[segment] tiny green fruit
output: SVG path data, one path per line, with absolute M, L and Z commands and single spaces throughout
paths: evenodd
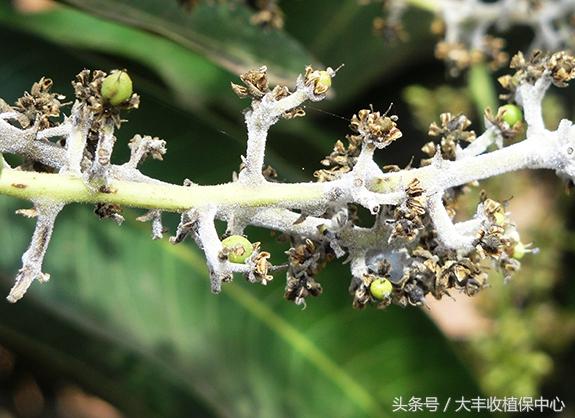
M 517 259 L 518 260 L 522 259 L 527 252 L 527 248 L 526 247 L 523 243 L 519 242 L 517 242 L 513 249 L 513 258 Z
M 315 82 L 314 93 L 315 94 L 322 94 L 326 92 L 331 86 L 332 82 L 332 78 L 330 74 L 326 71 L 318 71 L 317 78 Z
M 517 105 L 511 104 L 507 104 L 500 107 L 498 112 L 501 116 L 503 122 L 507 123 L 511 128 L 523 120 L 523 114 L 521 109 Z
M 393 287 L 390 281 L 383 278 L 379 278 L 372 281 L 370 285 L 370 292 L 373 297 L 377 299 L 382 300 L 390 296 L 392 292 Z
M 116 106 L 130 99 L 132 95 L 132 81 L 127 72 L 120 70 L 114 70 L 112 73 L 103 79 L 100 93 L 104 99 L 112 105 Z
M 222 246 L 228 250 L 228 260 L 233 263 L 237 263 L 242 264 L 252 255 L 253 251 L 253 246 L 251 242 L 246 238 L 242 236 L 238 235 L 233 235 L 226 238 L 222 241 Z
M 505 216 L 503 213 L 499 212 L 495 212 L 493 215 L 495 220 L 496 225 L 501 226 L 503 226 L 505 223 Z

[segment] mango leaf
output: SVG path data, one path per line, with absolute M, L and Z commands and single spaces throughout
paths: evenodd
M 433 68 L 426 61 L 434 62 L 433 54 L 434 36 L 430 33 L 431 13 L 417 9 L 410 9 L 402 19 L 408 35 L 407 41 L 393 41 L 387 40 L 373 32 L 373 18 L 382 15 L 380 2 L 362 2 L 355 0 L 346 0 L 335 2 L 328 0 L 320 1 L 286 1 L 280 3 L 286 15 L 286 30 L 324 64 L 334 67 L 345 64 L 337 76 L 335 97 L 321 106 L 333 109 L 351 105 L 353 113 L 371 102 L 353 103 L 360 93 L 368 92 L 389 79 L 401 80 L 403 71 L 416 71 L 417 77 Z M 386 107 L 398 98 L 389 97 L 389 85 L 385 95 L 372 92 L 375 108 Z M 350 118 L 351 113 L 343 115 Z
M 121 56 L 141 63 L 156 72 L 171 89 L 177 101 L 184 106 L 198 110 L 202 108 L 207 100 L 217 101 L 223 95 L 231 96 L 228 82 L 233 76 L 213 63 L 209 62 L 201 56 L 176 43 L 153 34 L 110 21 L 92 16 L 67 6 L 61 6 L 41 12 L 24 14 L 16 11 L 7 3 L 1 3 L 0 8 L 0 21 L 3 25 L 35 34 L 56 44 Z M 165 102 L 171 100 L 171 94 L 167 97 L 160 87 L 156 87 L 157 96 L 164 95 Z
M 283 31 L 265 29 L 249 23 L 252 13 L 243 3 L 228 4 L 221 2 L 200 2 L 187 14 L 177 1 L 153 0 L 93 0 L 88 2 L 80 0 L 62 0 L 66 3 L 87 11 L 95 15 L 136 27 L 158 34 L 198 53 L 231 72 L 237 74 L 265 64 L 270 67 L 270 77 L 274 83 L 287 83 L 291 85 L 304 66 L 315 62 L 312 56 L 298 43 Z M 153 50 L 148 51 L 153 55 Z

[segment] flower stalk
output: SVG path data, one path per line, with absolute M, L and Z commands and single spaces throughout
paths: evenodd
M 170 242 L 176 245 L 190 236 L 205 254 L 213 293 L 217 293 L 239 273 L 251 283 L 267 284 L 273 278 L 271 272 L 287 268 L 285 298 L 305 307 L 306 298 L 321 295 L 323 288 L 316 279 L 324 265 L 337 258 L 351 262 L 353 306 L 424 305 L 427 294 L 439 299 L 454 289 L 472 296 L 487 285 L 486 267 L 490 264 L 508 277 L 521 266 L 516 256 L 524 246 L 504 204 L 482 195 L 473 218 L 454 223 L 455 201 L 467 184 L 521 169 L 550 169 L 571 183 L 575 177 L 575 129 L 571 121 L 563 120 L 554 132 L 545 128 L 541 115 L 541 101 L 550 85 L 563 86 L 575 76 L 575 58 L 563 53 L 514 58 L 515 75 L 500 82 L 510 91 L 508 98 L 522 107 L 516 119 L 525 114 L 526 138 L 508 147 L 504 142 L 518 133 L 520 121 L 506 122 L 505 111 L 485 114 L 486 131 L 476 138 L 465 115 L 441 114 L 441 122 L 430 125 L 430 135 L 439 138 L 439 144 L 429 143 L 422 149 L 430 156 L 417 168 L 383 170 L 373 159 L 376 151 L 387 147 L 402 137 L 397 116 L 364 108 L 351 118 L 347 145 L 337 140 L 332 153 L 320 162 L 325 167 L 314 174 L 318 182 L 285 184 L 268 179 L 274 170 L 264 168 L 267 137 L 271 127 L 280 120 L 304 116 L 303 102 L 323 100 L 336 72 L 330 68 L 322 71 L 308 67 L 298 78 L 293 93 L 285 86 L 269 87 L 265 66 L 242 75 L 243 86 L 231 84 L 236 95 L 252 100 L 244 114 L 247 128 L 247 147 L 238 176 L 230 183 L 215 185 L 198 185 L 186 179 L 181 186 L 148 177 L 137 168 L 146 157 L 161 160 L 166 151 L 166 141 L 150 136 L 135 135 L 129 143 L 131 157 L 122 165 L 110 164 L 117 132 L 123 121 L 120 112 L 138 107 L 139 98 L 134 94 L 114 104 L 101 94 L 105 72 L 83 70 L 73 83 L 76 97 L 70 116 L 57 123 L 60 96 L 49 92 L 50 82 L 43 78 L 19 104 L 24 108 L 0 114 L 0 153 L 20 154 L 29 164 L 14 169 L 5 165 L 0 177 L 0 194 L 32 201 L 35 209 L 26 213 L 37 216 L 37 226 L 8 300 L 14 302 L 21 298 L 34 280 L 45 282 L 49 276 L 40 269 L 57 216 L 64 205 L 72 203 L 95 203 L 97 216 L 122 223 L 121 207 L 148 209 L 138 220 L 152 223 L 152 239 L 163 238 L 162 212 L 177 212 L 181 220 Z M 242 235 L 248 224 L 281 232 L 290 242 L 287 265 L 274 266 L 260 243 L 253 243 L 249 255 L 239 261 L 223 243 L 229 235 L 249 246 L 249 240 Z M 357 226 L 354 207 L 368 208 L 374 220 L 371 227 Z M 220 237 L 214 224 L 218 219 L 227 223 L 226 233 Z M 45 165 L 40 171 L 28 171 L 35 161 Z M 37 110 L 40 101 L 48 111 Z M 490 152 L 491 144 L 500 148 Z

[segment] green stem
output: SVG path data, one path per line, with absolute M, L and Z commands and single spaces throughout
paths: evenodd
M 293 184 L 265 183 L 249 187 L 235 182 L 212 186 L 195 186 L 187 187 L 168 184 L 152 184 L 129 181 L 112 181 L 110 193 L 94 192 L 87 188 L 82 179 L 76 176 L 11 170 L 4 170 L 0 179 L 0 194 L 30 200 L 43 198 L 68 203 L 74 202 L 89 203 L 108 203 L 126 206 L 180 212 L 191 208 L 205 206 L 211 204 L 220 205 L 257 207 L 270 206 L 281 206 L 298 207 L 315 202 L 325 197 L 325 185 L 320 183 L 297 183 Z
M 407 3 L 412 6 L 415 7 L 432 12 L 435 12 L 439 10 L 439 5 L 437 0 L 407 0 Z
M 490 71 L 485 63 L 481 63 L 472 66 L 468 75 L 468 87 L 475 105 L 478 116 L 483 119 L 484 109 L 489 108 L 496 112 L 498 104 L 497 94 Z

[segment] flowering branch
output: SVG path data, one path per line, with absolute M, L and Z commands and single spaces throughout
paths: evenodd
M 575 10 L 575 3 L 570 0 L 500 0 L 489 2 L 478 0 L 389 0 L 384 3 L 385 19 L 379 17 L 374 20 L 374 29 L 388 37 L 404 39 L 405 35 L 401 20 L 408 6 L 419 8 L 433 13 L 436 18 L 431 29 L 442 38 L 435 49 L 436 57 L 447 62 L 452 75 L 457 75 L 463 70 L 476 63 L 487 60 L 494 69 L 500 68 L 508 62 L 508 55 L 503 51 L 506 41 L 489 33 L 496 32 L 501 33 L 514 26 L 530 27 L 534 35 L 529 50 L 544 49 L 553 51 L 565 48 L 573 48 L 574 25 L 571 17 Z
M 353 305 L 359 309 L 370 303 L 382 308 L 392 303 L 403 306 L 423 304 L 428 293 L 439 299 L 454 288 L 472 296 L 487 284 L 485 259 L 503 271 L 506 277 L 519 268 L 519 260 L 526 251 L 504 205 L 483 195 L 473 218 L 455 224 L 453 203 L 468 183 L 522 169 L 550 169 L 571 182 L 575 177 L 575 127 L 565 119 L 554 132 L 546 129 L 541 118 L 541 99 L 552 84 L 562 87 L 575 76 L 575 59 L 564 53 L 549 55 L 537 54 L 526 60 L 521 54 L 511 62 L 516 74 L 500 80 L 509 91 L 508 99 L 522 107 L 527 125 L 526 139 L 506 147 L 504 142 L 519 132 L 521 109 L 515 105 L 502 106 L 496 115 L 486 112 L 486 131 L 476 139 L 464 115 L 443 114 L 439 124 L 431 124 L 430 135 L 440 138 L 439 144 L 429 143 L 424 148 L 430 157 L 418 168 L 384 170 L 373 161 L 374 153 L 401 138 L 396 116 L 364 109 L 352 117 L 347 145 L 339 140 L 316 174 L 317 182 L 285 184 L 269 180 L 270 170 L 264 167 L 267 136 L 270 128 L 280 120 L 304 116 L 303 102 L 323 100 L 336 72 L 331 69 L 320 71 L 309 67 L 298 78 L 293 93 L 285 85 L 269 89 L 265 66 L 241 75 L 242 85 L 231 84 L 235 94 L 252 102 L 245 114 L 248 137 L 246 154 L 235 182 L 203 187 L 186 179 L 181 187 L 148 177 L 139 171 L 138 164 L 147 157 L 162 159 L 167 143 L 155 137 L 136 135 L 130 142 L 130 161 L 120 165 L 110 164 L 117 129 L 121 126 L 120 112 L 138 106 L 138 97 L 120 84 L 110 91 L 105 86 L 126 79 L 127 74 L 82 71 L 74 82 L 76 97 L 69 116 L 58 124 L 60 96 L 50 92 L 51 83 L 41 79 L 16 106 L 0 113 L 0 152 L 22 155 L 27 161 L 21 168 L 5 166 L 0 176 L 0 193 L 33 201 L 35 210 L 20 212 L 37 218 L 37 226 L 8 300 L 14 302 L 22 297 L 35 278 L 45 282 L 49 276 L 40 270 L 56 217 L 64 205 L 74 202 L 95 204 L 98 216 L 122 222 L 121 206 L 150 209 L 137 220 L 152 223 L 152 238 L 163 238 L 162 212 L 177 212 L 182 216 L 171 242 L 177 244 L 191 236 L 205 254 L 213 292 L 218 292 L 239 273 L 251 282 L 267 284 L 276 270 L 287 269 L 286 298 L 303 305 L 307 297 L 320 295 L 323 287 L 315 280 L 325 264 L 337 257 L 351 261 Z M 260 243 L 250 243 L 242 234 L 248 224 L 280 231 L 289 237 L 288 265 L 273 266 Z M 354 205 L 366 207 L 374 216 L 373 226 L 367 228 L 355 225 Z M 227 222 L 227 233 L 219 237 L 214 222 L 219 219 Z M 30 172 L 31 163 L 43 163 L 43 169 Z M 489 152 L 491 144 L 501 149 Z

